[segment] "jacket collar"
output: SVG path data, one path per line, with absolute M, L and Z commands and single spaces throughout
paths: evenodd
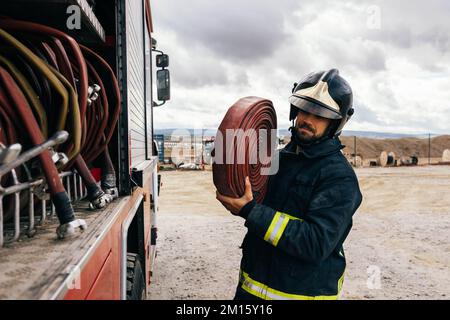
M 289 153 L 300 154 L 308 158 L 312 159 L 326 156 L 337 152 L 344 148 L 339 138 L 331 138 L 323 141 L 319 143 L 308 146 L 299 146 L 291 140 L 282 150 L 281 152 L 285 152 Z

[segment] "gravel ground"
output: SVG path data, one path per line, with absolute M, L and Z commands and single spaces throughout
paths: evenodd
M 447 195 L 450 188 L 450 166 L 431 166 L 426 167 L 380 168 L 366 168 L 357 170 L 364 198 L 363 203 L 354 218 L 354 226 L 345 244 L 347 263 L 346 277 L 340 299 L 450 299 L 450 199 Z M 232 216 L 215 199 L 215 191 L 210 171 L 163 172 L 163 179 L 158 220 L 158 252 L 149 299 L 232 299 L 237 284 L 241 252 L 239 247 L 246 231 L 242 218 Z

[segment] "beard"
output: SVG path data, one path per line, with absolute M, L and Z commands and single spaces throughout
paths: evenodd
M 317 136 L 317 132 L 315 128 L 308 125 L 309 124 L 303 123 L 305 124 L 300 124 L 295 127 L 295 133 L 299 141 L 304 144 L 309 144 L 314 142 L 320 138 L 320 136 Z

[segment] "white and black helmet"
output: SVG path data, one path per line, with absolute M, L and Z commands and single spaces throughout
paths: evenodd
M 296 118 L 299 109 L 315 115 L 333 120 L 333 124 L 329 134 L 332 137 L 340 134 L 345 124 L 353 114 L 354 110 L 352 106 L 353 100 L 352 90 L 347 81 L 340 76 L 338 69 L 330 69 L 332 70 L 315 72 L 309 74 L 299 83 L 294 84 L 292 94 L 289 99 L 291 105 L 290 116 L 290 121 Z

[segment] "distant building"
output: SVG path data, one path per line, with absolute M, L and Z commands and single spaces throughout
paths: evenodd
M 159 162 L 162 163 L 164 163 L 165 154 L 164 135 L 162 134 L 155 134 L 154 136 L 154 140 L 155 140 L 157 145 L 158 151 Z

